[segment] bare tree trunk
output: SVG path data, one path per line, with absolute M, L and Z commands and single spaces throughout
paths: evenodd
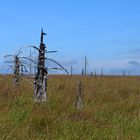
M 80 79 L 77 83 L 77 88 L 78 86 L 77 90 L 76 103 L 76 108 L 79 110 L 83 109 L 83 100 L 82 87 L 81 81 Z
M 85 75 L 87 75 L 87 57 L 85 55 Z
M 71 77 L 73 74 L 73 67 L 71 65 Z
M 13 84 L 14 88 L 19 85 L 19 78 L 20 74 L 19 76 L 20 72 L 20 62 L 18 57 L 16 56 L 15 55 L 15 60 L 14 73 Z
M 38 102 L 44 101 L 46 100 L 47 84 L 47 74 L 48 74 L 46 69 L 45 66 L 45 50 L 46 52 L 45 48 L 46 48 L 44 43 L 43 42 L 43 35 L 46 35 L 43 31 L 42 29 L 41 36 L 41 41 L 39 49 L 38 63 L 37 72 L 35 79 L 34 86 L 34 98 L 35 98 L 34 100 Z
M 37 103 L 38 102 L 46 101 L 47 95 L 46 97 L 47 89 L 47 73 L 45 76 L 44 74 L 43 81 L 43 82 L 39 80 L 41 79 L 36 79 L 34 85 L 35 83 L 34 92 L 34 99 Z

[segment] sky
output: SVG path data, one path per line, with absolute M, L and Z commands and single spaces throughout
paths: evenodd
M 88 73 L 96 71 L 100 73 L 103 68 L 105 74 L 121 74 L 124 70 L 128 73 L 132 75 L 140 75 L 140 6 L 140 0 L 19 0 L 14 0 L 10 1 L 6 0 L 4 1 L 0 1 L 0 71 L 1 73 L 6 71 L 4 60 L 4 56 L 8 54 L 14 54 L 19 48 L 24 47 L 31 45 L 39 46 L 40 40 L 40 32 L 42 27 L 47 34 L 44 40 L 48 50 L 58 50 L 58 53 L 54 54 L 47 54 L 47 56 L 54 59 L 58 61 L 62 64 L 69 70 L 72 65 L 74 73 L 81 73 L 81 70 L 84 65 L 84 57 L 87 56 L 87 69 Z

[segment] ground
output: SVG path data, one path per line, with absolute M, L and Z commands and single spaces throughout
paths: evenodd
M 33 83 L 30 82 L 30 80 L 21 79 L 20 86 L 16 88 L 12 88 L 12 76 L 8 76 L 0 76 L 0 139 L 5 140 L 23 140 L 27 139 L 36 140 L 100 140 L 139 140 L 140 138 L 140 77 L 128 77 L 106 76 L 102 77 L 98 76 L 97 77 L 83 76 L 57 76 L 49 76 L 48 80 L 47 101 L 42 103 L 38 103 L 34 102 L 33 97 Z M 82 80 L 83 105 L 84 103 L 83 109 L 79 110 L 75 106 L 77 90 L 77 81 Z

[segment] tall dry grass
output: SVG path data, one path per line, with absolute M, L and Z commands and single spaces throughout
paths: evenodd
M 40 139 L 63 140 L 100 140 L 104 139 L 111 140 L 136 140 L 140 139 L 140 77 L 97 77 L 97 78 L 86 76 L 49 76 L 48 83 L 47 102 L 41 103 L 35 103 L 33 100 L 33 88 L 31 83 L 24 79 L 22 79 L 19 88 L 13 89 L 11 82 L 11 76 L 1 76 L 0 85 L 0 139 L 9 140 L 19 140 L 31 139 L 36 140 Z M 75 104 L 77 88 L 77 81 L 81 78 L 84 97 L 84 107 L 82 111 L 77 111 Z

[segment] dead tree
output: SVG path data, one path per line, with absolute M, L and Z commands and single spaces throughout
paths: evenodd
M 105 76 L 104 75 L 104 72 L 102 68 L 101 70 L 101 77 Z
M 58 51 L 48 51 L 47 52 L 46 47 L 43 41 L 44 35 L 46 35 L 47 34 L 43 32 L 43 30 L 42 28 L 40 40 L 40 44 L 39 47 L 33 46 L 29 46 L 20 48 L 18 51 L 19 52 L 17 56 L 14 61 L 13 61 L 15 65 L 14 66 L 10 66 L 14 69 L 14 75 L 15 79 L 14 81 L 18 82 L 19 80 L 19 74 L 22 70 L 22 76 L 23 74 L 23 68 L 28 72 L 25 68 L 28 67 L 30 72 L 30 76 L 32 73 L 32 67 L 36 68 L 35 69 L 34 90 L 34 100 L 38 102 L 43 101 L 45 101 L 47 97 L 46 95 L 47 93 L 47 79 L 48 71 L 51 70 L 63 70 L 68 74 L 69 74 L 68 72 L 61 64 L 54 60 L 46 57 L 45 56 L 46 53 L 53 53 Z M 26 49 L 28 48 L 32 48 L 38 52 L 38 56 L 37 60 L 33 60 L 31 57 L 31 49 L 30 52 L 30 56 L 26 57 L 27 56 L 21 57 L 18 56 L 22 49 Z M 46 68 L 45 63 L 46 59 L 48 61 L 54 62 L 52 63 L 58 64 L 56 65 L 60 67 L 47 67 Z M 33 63 L 34 65 L 31 64 Z
M 80 79 L 77 83 L 77 89 L 76 102 L 76 108 L 79 110 L 83 109 L 83 99 L 82 88 L 82 84 Z
M 85 73 L 83 74 L 87 75 L 87 57 L 85 55 Z
M 73 67 L 71 65 L 71 77 L 73 74 Z
M 27 70 L 24 64 L 22 64 L 22 63 L 19 56 L 20 52 L 19 52 L 14 55 L 6 55 L 5 58 L 10 58 L 10 60 L 5 62 L 5 63 L 9 63 L 9 65 L 8 66 L 13 69 L 13 85 L 14 87 L 19 86 L 19 82 L 20 76 L 23 76 L 23 72 L 25 72 L 26 71 L 27 73 Z
M 35 76 L 34 85 L 34 95 L 35 101 L 39 102 L 44 101 L 47 99 L 47 95 L 46 97 L 47 91 L 47 80 L 48 70 L 65 70 L 67 74 L 69 74 L 65 68 L 60 64 L 56 61 L 52 59 L 45 57 L 45 53 L 49 53 L 58 52 L 56 51 L 47 51 L 46 48 L 45 43 L 44 45 L 43 39 L 44 35 L 45 35 L 47 34 L 43 32 L 43 30 L 42 28 L 41 35 L 41 40 L 39 48 L 38 48 L 34 46 L 32 47 L 39 51 L 38 59 L 37 68 L 37 72 Z M 46 67 L 45 64 L 45 60 L 50 61 L 58 65 L 59 67 L 60 68 L 54 67 Z
M 35 101 L 44 101 L 46 100 L 46 96 L 47 82 L 47 75 L 48 73 L 46 69 L 45 68 L 45 53 L 46 49 L 45 51 L 46 47 L 45 44 L 43 42 L 43 36 L 47 34 L 43 32 L 43 31 L 42 29 L 41 36 L 41 40 L 39 48 L 39 54 L 38 59 L 37 72 L 35 77 L 34 86 L 34 93 Z
M 94 73 L 95 79 L 97 77 L 97 73 L 95 69 L 95 75 Z
M 93 76 L 93 72 L 91 72 L 90 76 L 92 77 Z
M 124 70 L 123 72 L 123 77 L 127 76 L 126 75 L 126 72 Z
M 19 56 L 15 56 L 15 60 L 14 73 L 14 79 L 13 83 L 14 81 L 14 86 L 15 86 L 19 85 L 19 81 L 20 73 L 20 61 L 18 57 Z

